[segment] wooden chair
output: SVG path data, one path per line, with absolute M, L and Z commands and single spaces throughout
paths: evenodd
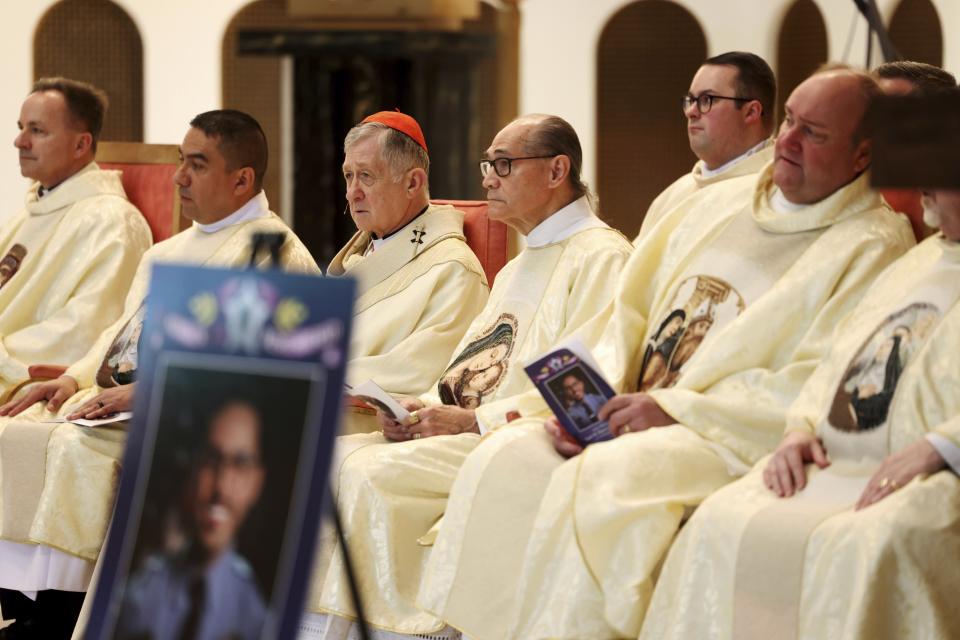
M 151 229 L 155 243 L 171 237 L 188 226 L 186 219 L 181 215 L 179 193 L 173 182 L 173 177 L 179 164 L 179 154 L 177 145 L 124 142 L 99 142 L 95 159 L 101 168 L 119 170 L 123 173 L 121 179 L 128 198 L 143 214 Z
M 506 264 L 508 256 L 508 228 L 504 223 L 492 220 L 487 216 L 487 201 L 431 200 L 435 204 L 448 204 L 465 213 L 464 228 L 467 243 L 477 256 L 485 272 L 488 284 L 492 286 L 495 278 L 500 269 Z

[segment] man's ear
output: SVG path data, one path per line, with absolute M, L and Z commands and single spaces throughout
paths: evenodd
M 420 193 L 424 188 L 427 183 L 427 173 L 421 168 L 414 168 L 408 172 L 408 175 L 405 182 L 405 189 L 409 197 L 412 197 Z
M 85 132 L 77 135 L 75 142 L 74 155 L 77 158 L 81 158 L 89 153 L 92 153 L 93 138 L 91 133 Z
M 869 139 L 865 139 L 860 142 L 855 149 L 854 160 L 854 166 L 855 172 L 859 174 L 870 166 L 872 155 L 872 141 Z
M 762 120 L 763 108 L 760 102 L 756 100 L 752 100 L 745 105 L 743 112 L 743 119 L 746 124 L 752 124 L 760 122 Z
M 570 173 L 571 163 L 570 158 L 565 155 L 558 155 L 550 160 L 549 167 L 549 186 L 553 188 L 566 182 Z
M 248 194 L 255 195 L 253 192 L 255 181 L 255 171 L 250 167 L 242 167 L 236 171 L 234 187 L 234 195 L 239 196 Z

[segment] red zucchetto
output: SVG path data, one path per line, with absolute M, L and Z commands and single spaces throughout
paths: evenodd
M 404 134 L 412 139 L 428 153 L 427 146 L 421 128 L 414 118 L 397 110 L 393 111 L 381 111 L 366 117 L 361 123 L 375 122 L 380 123 Z

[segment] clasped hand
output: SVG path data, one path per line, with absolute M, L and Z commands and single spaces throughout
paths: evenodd
M 441 405 L 426 407 L 420 400 L 413 398 L 397 399 L 405 409 L 416 415 L 417 420 L 402 422 L 394 420 L 379 410 L 376 416 L 385 438 L 392 441 L 403 441 L 439 435 L 452 435 L 468 432 L 479 433 L 475 412 L 452 405 Z
M 812 463 L 822 469 L 830 465 L 824 445 L 813 433 L 805 431 L 795 431 L 787 434 L 770 459 L 763 473 L 764 484 L 780 497 L 789 497 L 804 489 L 807 483 L 806 465 Z M 931 444 L 925 439 L 920 439 L 904 449 L 885 458 L 878 469 L 871 477 L 854 508 L 859 510 L 879 501 L 906 485 L 916 476 L 934 473 L 945 468 L 945 461 Z

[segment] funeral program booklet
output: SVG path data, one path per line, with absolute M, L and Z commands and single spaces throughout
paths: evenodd
M 349 396 L 358 400 L 380 411 L 397 422 L 404 422 L 410 417 L 410 413 L 391 395 L 372 380 L 368 380 L 354 387 L 345 386 L 345 393 Z
M 586 346 L 576 337 L 561 343 L 552 350 L 525 367 L 526 372 L 566 431 L 583 446 L 613 438 L 608 422 L 599 418 L 599 409 L 616 394 L 599 372 L 599 367 Z

